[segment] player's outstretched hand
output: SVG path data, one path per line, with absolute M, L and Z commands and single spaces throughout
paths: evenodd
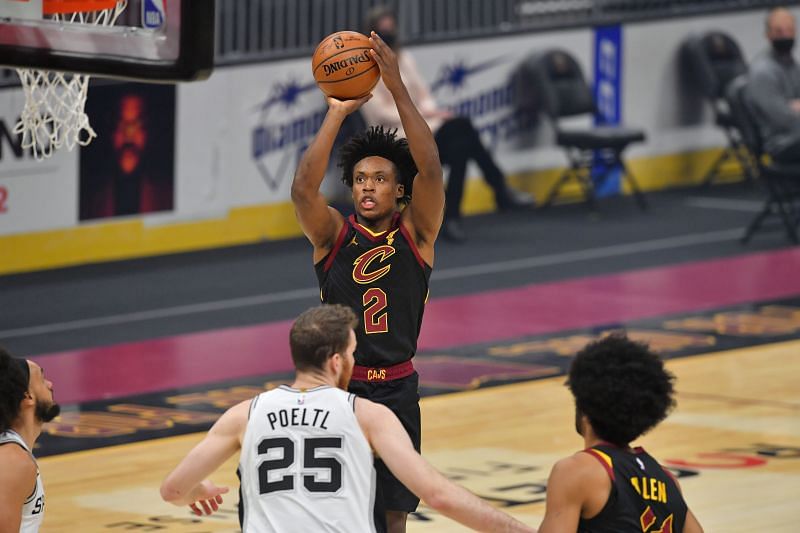
M 371 55 L 378 65 L 380 69 L 382 78 L 388 90 L 392 92 L 403 83 L 400 73 L 396 54 L 381 38 L 376 32 L 372 31 L 369 39 L 373 47 L 371 51 Z
M 350 100 L 340 100 L 331 96 L 326 97 L 327 103 L 331 111 L 343 113 L 345 115 L 349 115 L 357 110 L 372 97 L 371 93 L 361 98 Z
M 193 492 L 191 496 L 194 501 L 189 506 L 193 513 L 198 516 L 207 515 L 211 515 L 219 509 L 219 505 L 223 503 L 222 495 L 229 491 L 229 487 L 218 487 L 208 480 L 203 480 Z

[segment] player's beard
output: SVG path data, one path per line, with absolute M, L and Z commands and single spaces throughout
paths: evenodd
M 35 409 L 35 415 L 38 420 L 44 423 L 50 422 L 51 421 L 60 414 L 61 409 L 60 405 L 54 402 L 45 402 L 37 399 Z
M 347 390 L 352 376 L 353 370 L 353 364 L 346 368 L 343 363 L 341 374 L 338 379 L 337 387 L 343 390 Z

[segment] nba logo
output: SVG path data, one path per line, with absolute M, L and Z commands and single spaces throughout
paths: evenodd
M 166 16 L 164 0 L 142 0 L 142 26 L 147 29 L 160 29 L 164 25 Z

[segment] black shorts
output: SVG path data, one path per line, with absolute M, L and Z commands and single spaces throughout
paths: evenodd
M 408 433 L 417 452 L 421 451 L 421 420 L 419 404 L 419 375 L 415 372 L 407 377 L 391 381 L 375 382 L 351 381 L 349 390 L 357 395 L 387 406 L 394 412 Z M 375 506 L 376 519 L 380 517 L 381 522 L 376 522 L 376 526 L 382 522 L 386 511 L 415 512 L 420 500 L 410 491 L 392 474 L 381 460 L 376 458 L 375 463 L 377 483 Z

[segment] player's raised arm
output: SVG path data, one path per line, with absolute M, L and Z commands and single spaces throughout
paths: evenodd
M 437 147 L 431 130 L 412 100 L 401 78 L 396 55 L 383 41 L 378 34 L 372 31 L 370 39 L 373 45 L 373 56 L 380 67 L 382 78 L 386 87 L 392 94 L 406 135 L 411 153 L 419 171 L 413 183 L 413 198 L 404 217 L 410 224 L 416 236 L 419 245 L 432 245 L 437 235 L 442 222 L 444 203 L 444 190 L 443 175 Z
M 372 96 L 368 95 L 362 99 L 342 101 L 328 97 L 328 111 L 318 132 L 302 156 L 294 177 L 291 190 L 291 197 L 295 207 L 296 215 L 303 231 L 314 247 L 315 262 L 327 253 L 332 246 L 343 223 L 343 218 L 339 212 L 328 206 L 327 200 L 319 190 L 327 169 L 334 142 L 344 120 L 349 114 L 355 111 Z

